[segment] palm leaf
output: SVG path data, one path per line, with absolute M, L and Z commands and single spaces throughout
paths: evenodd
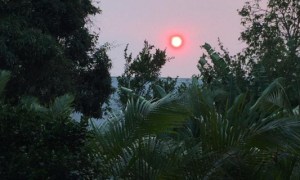
M 68 117 L 71 113 L 73 111 L 72 106 L 73 100 L 74 102 L 74 97 L 70 95 L 67 94 L 56 98 L 53 103 L 49 108 L 49 115 L 53 117 L 53 118 L 58 117 Z
M 125 119 L 125 124 L 127 128 L 133 130 L 133 129 L 137 130 L 139 134 L 148 134 L 155 133 L 153 134 L 164 132 L 171 130 L 182 123 L 188 116 L 189 112 L 184 104 L 179 97 L 175 94 L 169 94 L 160 99 L 155 101 L 147 100 L 143 98 L 131 98 L 128 102 L 124 113 Z
M 191 107 L 193 115 L 187 126 L 180 131 L 183 142 L 194 144 L 195 148 L 200 142 L 203 154 L 199 160 L 205 167 L 197 164 L 197 168 L 203 170 L 202 174 L 206 174 L 208 178 L 235 177 L 231 169 L 241 168 L 239 172 L 250 170 L 249 177 L 260 177 L 261 173 L 265 173 L 268 165 L 272 164 L 274 152 L 279 151 L 292 154 L 299 149 L 300 125 L 299 117 L 292 116 L 290 112 L 288 117 L 286 116 L 289 109 L 289 102 L 282 87 L 280 78 L 268 87 L 257 101 L 251 107 L 251 102 L 248 101 L 246 94 L 242 94 L 236 97 L 231 107 L 225 108 L 225 111 L 218 111 L 216 103 L 218 99 L 207 89 L 201 87 L 196 84 L 192 84 L 187 91 L 187 102 Z M 189 156 L 194 157 L 193 152 L 191 151 Z M 194 161 L 189 160 L 186 165 Z M 223 107 L 229 105 L 223 103 Z M 229 155 L 228 152 L 236 152 Z
M 40 112 L 44 113 L 47 112 L 47 108 L 44 107 L 39 103 L 37 98 L 26 96 L 28 97 L 23 97 L 21 100 L 21 105 L 28 110 L 36 112 Z
M 115 177 L 130 178 L 140 178 L 138 179 L 164 177 L 171 172 L 175 163 L 173 145 L 163 138 L 158 138 L 161 133 L 172 132 L 175 127 L 179 127 L 189 114 L 181 99 L 177 96 L 173 94 L 167 95 L 160 99 L 155 101 L 151 100 L 147 100 L 134 94 L 130 90 L 126 90 L 130 93 L 132 93 L 130 98 L 124 111 L 124 115 L 116 116 L 112 116 L 110 120 L 101 126 L 96 126 L 92 124 L 94 131 L 95 139 L 91 146 L 98 151 L 101 156 L 101 162 L 105 163 L 104 169 Z
M 260 108 L 261 109 L 264 111 L 269 112 L 270 112 L 274 111 L 274 107 L 276 109 L 281 108 L 285 108 L 291 115 L 292 113 L 292 111 L 290 103 L 284 89 L 282 84 L 284 80 L 283 78 L 279 78 L 275 80 L 262 92 L 262 95 L 258 98 L 256 102 L 250 109 L 252 111 L 254 111 Z
M 159 85 L 155 85 L 155 89 L 159 94 L 161 98 L 167 95 L 166 91 L 160 86 Z

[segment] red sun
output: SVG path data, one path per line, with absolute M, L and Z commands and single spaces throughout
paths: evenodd
M 183 40 L 181 36 L 177 35 L 173 36 L 172 36 L 170 40 L 170 44 L 171 44 L 173 48 L 180 48 L 183 44 Z

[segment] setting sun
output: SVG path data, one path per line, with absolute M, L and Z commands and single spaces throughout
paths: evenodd
M 181 37 L 179 36 L 172 36 L 171 40 L 171 44 L 174 48 L 178 48 L 182 46 L 183 41 Z

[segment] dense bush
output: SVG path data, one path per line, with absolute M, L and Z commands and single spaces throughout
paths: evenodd
M 55 100 L 49 107 L 45 107 L 36 102 L 35 98 L 24 98 L 20 104 L 16 105 L 11 105 L 2 100 L 0 103 L 0 175 L 2 179 L 67 179 L 73 179 L 93 177 L 95 172 L 91 168 L 92 164 L 90 160 L 88 150 L 85 146 L 90 135 L 87 130 L 87 121 L 83 120 L 79 122 L 72 120 L 70 115 L 72 111 L 71 105 L 73 101 L 73 96 L 66 95 L 55 99 Z M 9 76 L 7 72 L 1 72 L 0 82 L 1 90 Z
M 208 89 L 201 85 L 195 80 L 182 95 L 170 94 L 156 101 L 150 101 L 140 97 L 130 98 L 128 102 L 123 116 L 112 117 L 107 123 L 100 127 L 94 127 L 95 138 L 90 145 L 96 150 L 94 155 L 98 157 L 104 165 L 100 168 L 106 178 L 113 177 L 117 178 L 148 179 L 170 178 L 189 179 L 257 179 L 261 178 L 286 179 L 299 177 L 299 167 L 300 129 L 300 119 L 299 108 L 292 109 L 282 84 L 283 79 L 277 79 L 267 87 L 259 98 L 254 101 L 249 101 L 250 96 L 246 94 L 239 94 L 231 105 L 227 104 L 229 96 L 222 91 Z M 131 91 L 131 96 L 135 96 Z M 219 103 L 221 101 L 226 103 Z

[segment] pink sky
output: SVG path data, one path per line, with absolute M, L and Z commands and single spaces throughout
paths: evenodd
M 199 74 L 196 66 L 199 58 L 203 52 L 200 46 L 206 42 L 217 48 L 217 40 L 218 36 L 231 53 L 235 53 L 241 50 L 244 44 L 237 40 L 243 28 L 240 24 L 240 17 L 238 16 L 237 9 L 241 9 L 245 1 L 237 0 L 117 0 L 102 0 L 99 5 L 102 11 L 102 14 L 92 19 L 95 27 L 100 28 L 100 39 L 101 43 L 109 42 L 117 46 L 108 52 L 113 64 L 111 75 L 116 76 L 120 75 L 124 70 L 124 65 L 125 61 L 123 55 L 126 44 L 129 44 L 129 52 L 133 52 L 134 58 L 142 48 L 145 39 L 150 43 L 161 49 L 167 49 L 167 55 L 176 58 L 167 63 L 162 70 L 161 76 L 182 77 L 190 77 L 194 74 Z M 183 36 L 185 41 L 183 48 L 176 50 L 169 47 L 168 40 L 172 34 L 179 34 Z

